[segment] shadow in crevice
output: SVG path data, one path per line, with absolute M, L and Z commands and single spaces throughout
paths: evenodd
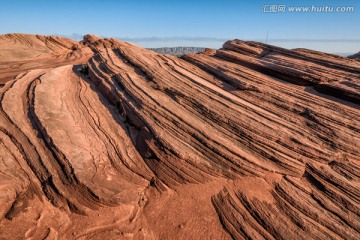
M 224 56 L 216 54 L 210 57 L 220 61 L 229 62 L 256 72 L 262 74 L 267 77 L 273 80 L 284 84 L 296 86 L 300 89 L 306 92 L 332 101 L 355 109 L 360 109 L 360 102 L 357 96 L 353 96 L 344 92 L 343 90 L 338 90 L 325 84 L 321 84 L 314 82 L 310 82 L 290 75 L 283 72 L 277 71 L 251 63 L 245 61 L 241 61 Z M 231 85 L 237 90 L 236 86 L 232 83 L 238 80 L 229 81 L 229 77 L 220 75 L 224 73 L 224 70 L 220 69 L 217 69 L 218 73 L 216 71 L 209 68 L 205 65 L 204 66 L 199 63 L 193 59 L 189 58 L 185 55 L 182 59 L 198 67 L 208 73 L 214 76 L 218 79 L 227 84 Z M 241 74 L 237 76 L 241 78 Z
M 119 101 L 113 100 L 117 97 L 113 96 L 104 96 L 100 89 L 97 87 L 88 74 L 85 74 L 80 71 L 83 65 L 79 64 L 81 65 L 74 65 L 72 70 L 75 74 L 90 86 L 90 89 L 98 95 L 99 99 L 104 106 L 108 109 L 113 118 L 124 131 L 130 136 L 129 125 L 134 126 L 134 124 L 131 124 L 126 110 L 124 106 Z
M 101 102 L 108 110 L 112 117 L 116 122 L 122 129 L 132 142 L 136 150 L 138 151 L 147 165 L 147 160 L 152 159 L 157 159 L 156 155 L 151 149 L 148 143 L 152 141 L 156 141 L 156 139 L 144 122 L 137 115 L 127 104 L 125 101 L 121 101 L 119 96 L 116 96 L 113 92 L 109 92 L 109 96 L 104 95 L 103 91 L 101 90 L 101 86 L 97 86 L 92 80 L 89 75 L 79 72 L 78 70 L 83 65 L 73 65 L 73 72 L 80 78 L 89 85 L 90 89 L 97 94 L 98 97 Z M 153 176 L 141 174 L 142 173 L 138 172 L 141 176 L 150 181 Z M 101 83 L 97 84 L 100 85 Z
M 326 98 L 324 99 L 330 100 L 336 103 L 348 106 L 349 107 L 359 110 L 360 110 L 360 105 L 353 102 L 348 101 L 334 96 L 323 93 L 320 92 L 316 90 L 316 87 L 308 86 L 309 87 L 305 87 L 304 91 L 311 94 L 315 95 L 319 97 Z

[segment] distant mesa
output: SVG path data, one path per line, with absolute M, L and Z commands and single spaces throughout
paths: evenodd
M 360 61 L 360 52 L 357 53 L 349 56 L 347 57 L 353 59 Z
M 197 53 L 202 52 L 206 49 L 205 48 L 197 47 L 166 47 L 162 48 L 148 48 L 148 49 L 161 54 L 168 54 L 172 55 L 179 56 L 187 54 L 193 54 Z

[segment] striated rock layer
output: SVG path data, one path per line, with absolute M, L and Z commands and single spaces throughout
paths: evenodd
M 25 34 L 8 34 L 4 35 L 0 35 L 0 85 L 16 77 L 20 73 L 34 69 L 45 68 L 52 68 L 68 64 L 77 64 L 85 62 L 92 56 L 92 51 L 88 48 L 77 42 L 66 38 L 55 36 L 49 36 Z
M 235 40 L 226 42 L 221 50 L 207 49 L 201 53 L 179 57 L 164 55 L 113 39 L 104 39 L 88 34 L 78 43 L 62 38 L 14 34 L 0 36 L 0 65 L 4 71 L 0 75 L 6 81 L 0 88 L 0 238 L 7 239 L 292 239 L 360 239 L 360 233 L 360 87 L 360 62 L 306 49 L 288 50 L 260 43 Z

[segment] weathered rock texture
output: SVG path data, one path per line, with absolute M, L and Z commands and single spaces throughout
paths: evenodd
M 52 68 L 68 64 L 77 64 L 85 61 L 92 56 L 92 52 L 90 49 L 75 41 L 66 38 L 55 36 L 49 36 L 25 34 L 8 34 L 4 35 L 0 35 L 0 84 L 5 82 L 15 77 L 20 73 L 33 69 L 44 68 Z
M 178 57 L 158 54 L 129 43 L 87 35 L 81 43 L 74 43 L 66 39 L 28 35 L 1 35 L 1 41 L 13 42 L 13 49 L 26 45 L 21 57 L 1 43 L 0 54 L 4 60 L 0 65 L 4 69 L 18 60 L 25 63 L 7 72 L 8 76 L 19 73 L 14 79 L 8 80 L 0 89 L 0 238 L 9 239 L 227 239 L 360 239 L 359 203 L 360 199 L 360 62 L 304 49 L 288 50 L 255 42 L 229 41 L 218 51 L 207 49 L 202 53 Z M 44 51 L 48 61 L 42 61 L 36 51 Z M 76 54 L 76 58 L 69 58 L 64 52 Z

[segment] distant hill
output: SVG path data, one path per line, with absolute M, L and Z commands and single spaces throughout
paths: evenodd
M 186 54 L 190 54 L 195 53 L 202 52 L 206 49 L 205 48 L 197 47 L 166 47 L 162 48 L 148 48 L 148 49 L 156 52 L 162 54 L 167 54 L 179 56 Z
M 348 58 L 355 59 L 356 60 L 360 60 L 360 52 L 358 52 L 358 53 L 348 56 Z

